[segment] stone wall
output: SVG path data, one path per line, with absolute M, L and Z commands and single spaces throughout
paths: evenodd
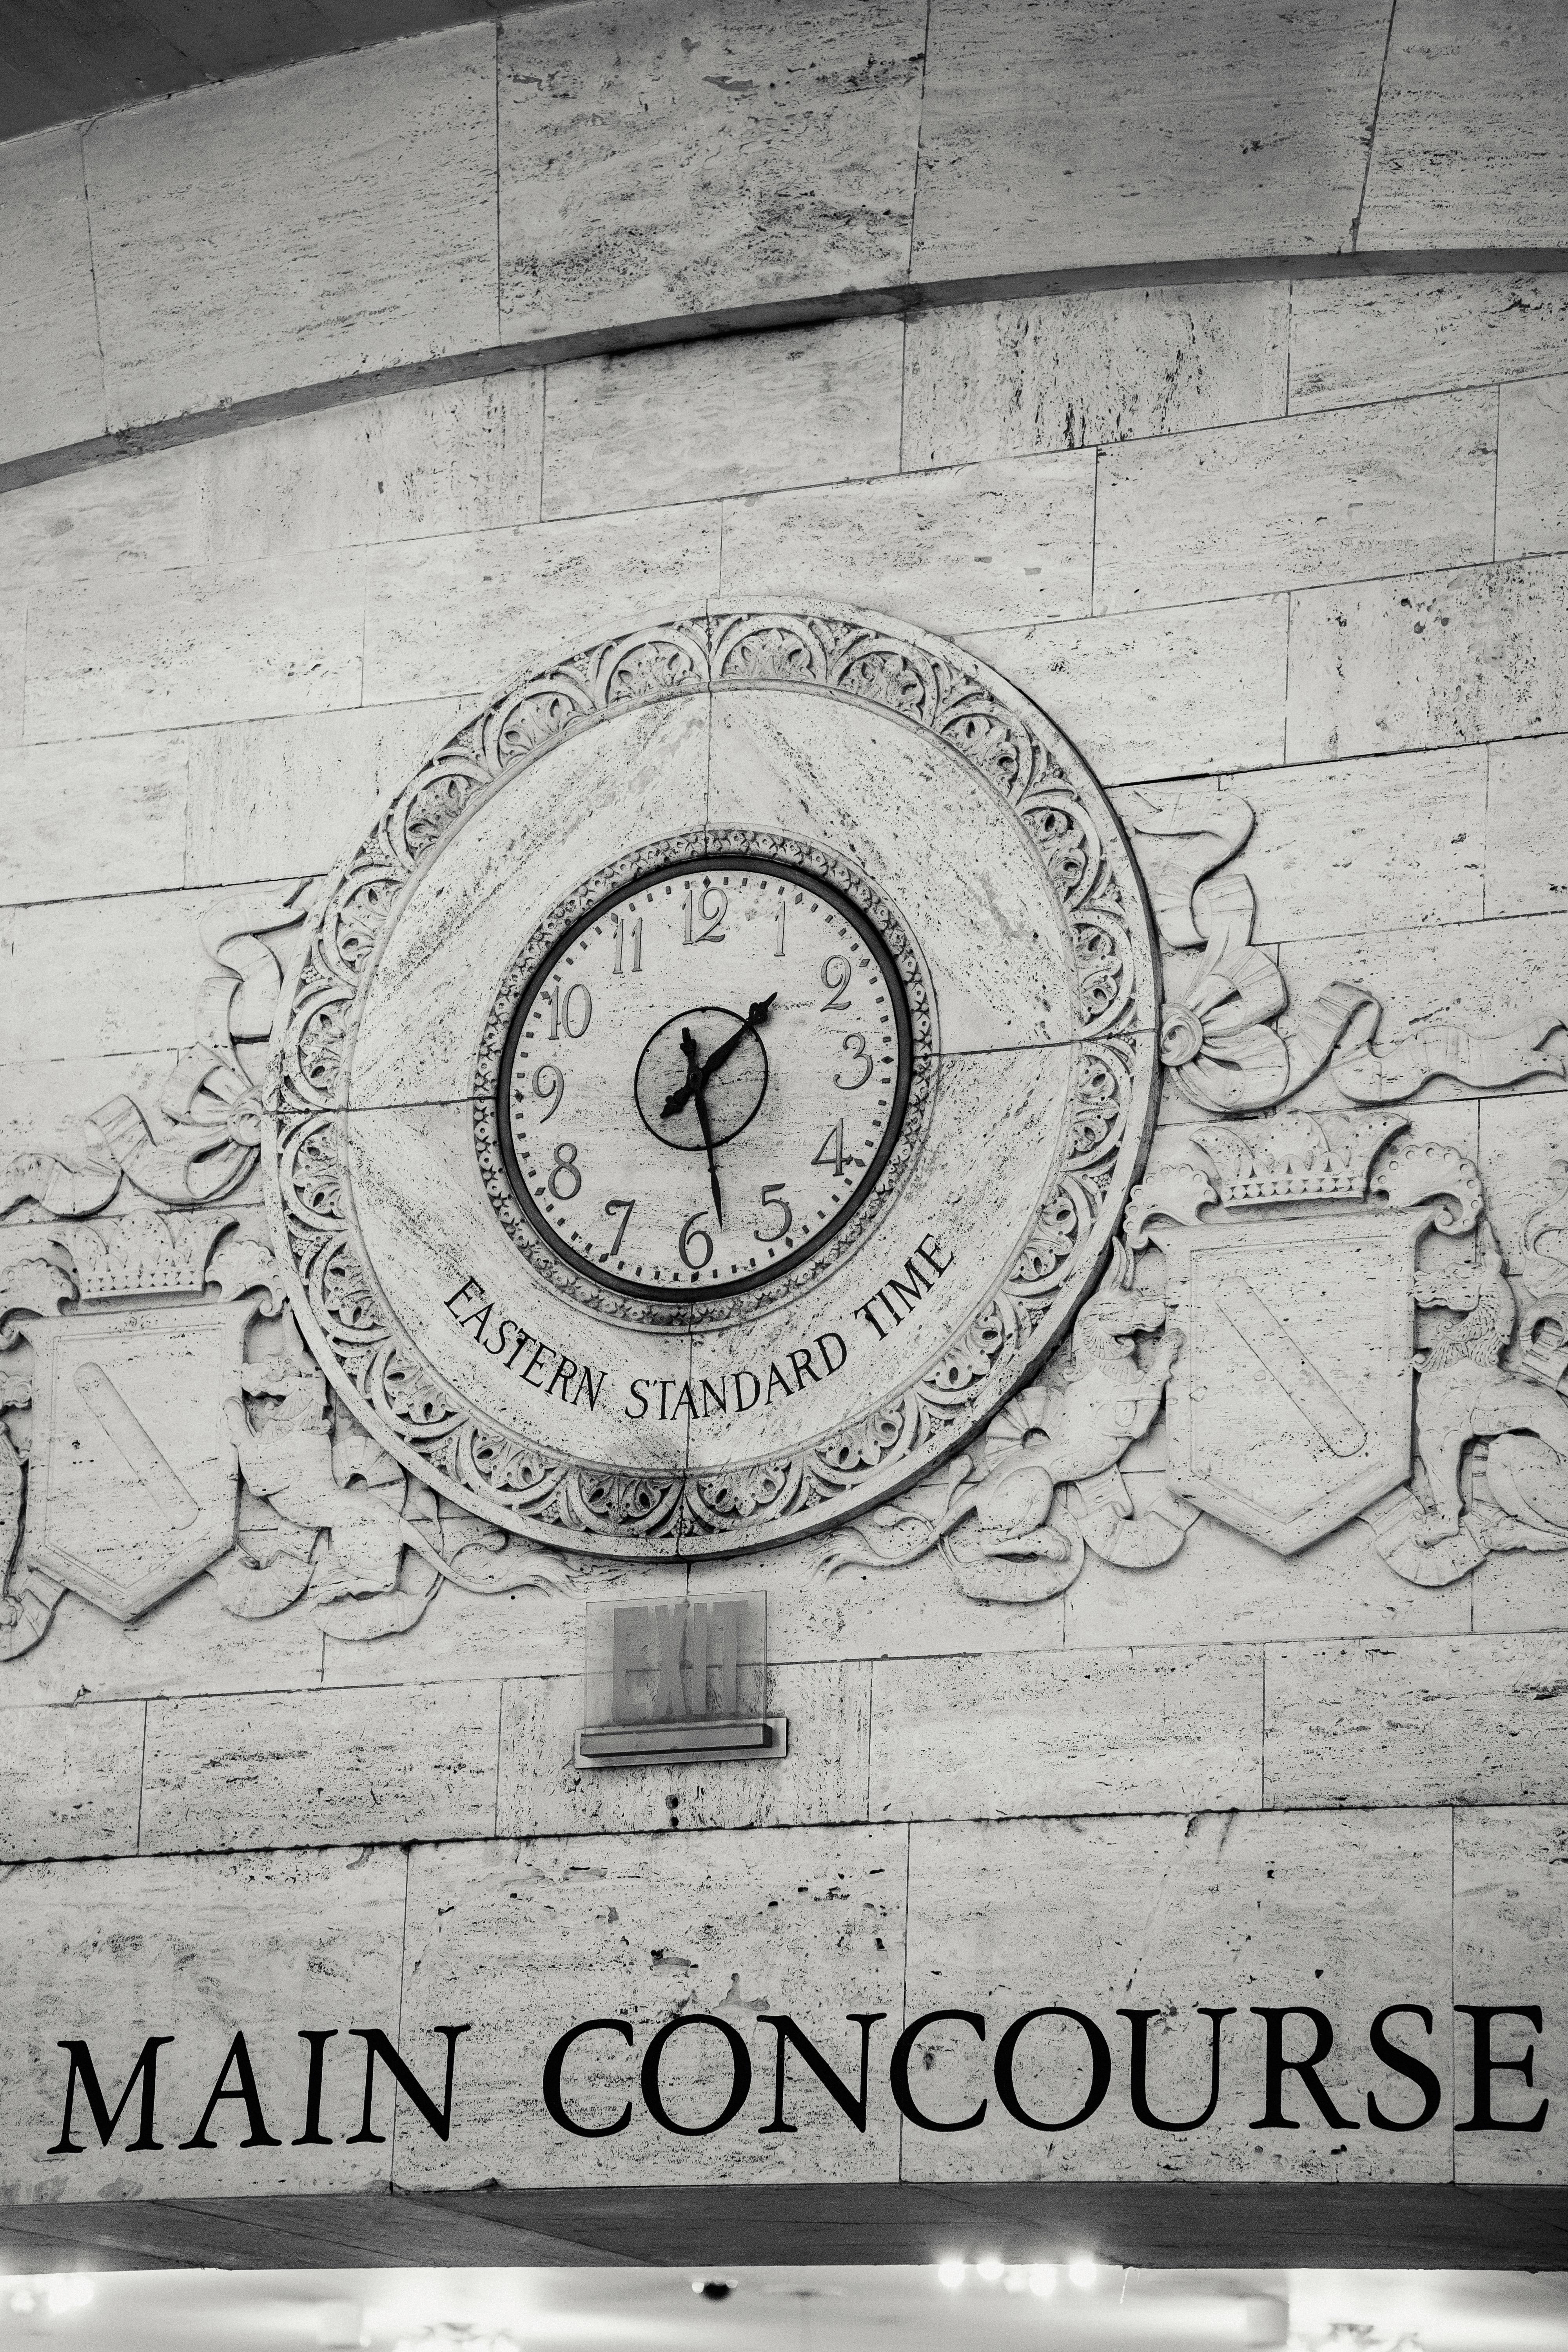
M 46 1638 L 1 1666 L 5 2193 L 16 2201 L 673 2179 L 1561 2181 L 1568 2171 L 1568 1553 L 1503 1549 L 1442 1585 L 1396 1574 L 1359 1517 L 1291 1559 L 1205 1516 L 1163 1567 L 1118 1570 L 1094 1555 L 1061 1596 L 1032 1604 L 968 1600 L 939 1559 L 825 1573 L 811 1547 L 490 1595 L 444 1585 L 408 1631 L 350 1641 L 310 1595 L 272 1617 L 236 1616 L 205 1574 L 127 1625 L 67 1592 Z M 1026 689 L 1077 742 L 1133 833 L 1149 803 L 1249 803 L 1256 932 L 1300 1005 L 1335 979 L 1372 992 L 1394 1038 L 1423 1024 L 1501 1034 L 1568 1003 L 1561 797 L 1568 774 L 1568 300 L 1551 277 L 1422 275 L 1131 289 L 826 324 L 433 387 L 212 438 L 8 494 L 0 614 L 0 775 L 4 779 L 0 1156 L 79 1152 L 81 1120 L 112 1097 L 156 1098 L 216 970 L 205 947 L 268 886 L 320 877 L 444 733 L 513 677 L 654 616 L 828 597 L 946 635 Z M 588 1593 L 725 1591 L 766 1590 L 771 1705 L 791 1721 L 784 1760 L 599 1774 L 574 1768 Z M 1567 1115 L 1560 1074 L 1479 1087 L 1438 1067 L 1409 1108 L 1415 1138 L 1474 1158 L 1510 1267 L 1552 1261 Z M 689 2010 L 727 2019 L 753 2051 L 752 2102 L 721 2133 L 570 2136 L 541 2103 L 543 2054 L 574 2021 L 626 2018 L 637 2039 L 584 2044 L 567 2084 L 578 2113 L 613 2119 L 657 2025 Z M 1113 2088 L 1081 2127 L 1037 2129 L 1005 2113 L 963 2021 L 925 2035 L 910 2097 L 954 2132 L 901 2119 L 887 2084 L 892 2037 L 923 2011 L 978 2011 L 989 2036 L 1041 2002 L 1080 2011 L 1107 2034 Z M 158 2077 L 159 2153 L 130 2150 L 136 2098 L 112 2146 L 58 2155 L 68 2038 L 87 2038 L 112 2102 L 148 2034 L 173 2035 Z M 439 2102 L 443 2026 L 460 2025 L 454 2127 L 444 2141 L 408 2106 L 355 2143 L 364 2069 L 350 2028 L 384 2030 Z M 854 2085 L 858 2013 L 878 2011 L 866 2131 L 792 2059 L 788 2135 L 768 2121 L 776 2015 L 792 2014 Z M 1329 2016 L 1328 2115 L 1288 2076 L 1289 2129 L 1263 2126 L 1268 2007 Z M 1064 2124 L 1089 2086 L 1083 2028 L 1044 2025 L 1016 2076 L 1024 2106 Z M 1129 2105 L 1130 2011 L 1154 2011 L 1147 2096 L 1163 2118 L 1196 2116 L 1210 2082 L 1207 2008 L 1227 2008 L 1217 2105 L 1202 2129 L 1156 2133 Z M 1496 2111 L 1542 2129 L 1472 2131 L 1473 2028 L 1456 2002 L 1542 2010 L 1501 2021 Z M 241 2102 L 185 2149 L 238 2029 L 276 2145 L 247 2145 Z M 1408 2123 L 1421 2094 L 1368 2046 L 1374 2016 L 1404 2003 L 1390 2035 L 1435 2071 L 1442 2104 L 1419 2130 L 1378 2128 L 1366 2102 Z M 204 398 L 333 362 L 245 326 L 253 375 L 203 378 Z M 57 1199 L 0 1226 L 11 1272 L 70 1234 Z M 700 2122 L 730 2077 L 674 2050 L 665 2081 Z M 1167 1084 L 1150 1169 L 1181 1161 L 1201 1113 Z M 168 402 L 153 337 L 124 375 L 133 406 Z M 1162 1487 L 1160 1423 L 1123 1464 L 1135 1497 Z M 306 2145 L 310 2032 L 327 2032 L 318 2141 Z M 452 106 L 487 33 L 443 36 Z M 520 332 L 541 298 L 516 269 L 502 292 Z M 254 1176 L 227 1205 L 260 1233 Z M 1479 1245 L 1436 1241 L 1450 1272 Z M 1326 1073 L 1298 1101 L 1333 1104 Z
M 345 379 L 569 339 L 645 340 L 649 330 L 860 296 L 886 306 L 986 280 L 1248 262 L 1561 247 L 1568 218 L 1561 28 L 1550 0 L 1490 10 L 1448 0 L 1330 0 L 1260 9 L 1243 0 L 1102 0 L 1073 8 L 1010 0 L 835 0 L 784 10 L 741 5 L 595 6 L 563 1 L 55 128 L 0 148 L 0 462 Z

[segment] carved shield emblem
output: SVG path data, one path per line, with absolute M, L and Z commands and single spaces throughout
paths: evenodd
M 1161 1240 L 1167 1257 L 1167 1325 L 1181 1328 L 1186 1342 L 1166 1391 L 1171 1478 L 1178 1492 L 1282 1554 L 1295 1554 L 1394 1489 L 1408 1475 L 1411 1446 L 1415 1241 L 1430 1219 L 1424 1213 L 1337 1210 L 1307 1216 L 1261 1215 L 1170 1233 Z
M 239 1467 L 222 1417 L 225 1399 L 237 1392 L 244 1333 L 254 1307 L 244 1303 L 190 1306 L 179 1311 L 137 1309 L 86 1313 L 35 1326 L 34 1438 L 29 1479 L 26 1550 L 27 1561 L 122 1622 L 136 1617 L 219 1559 L 234 1541 Z

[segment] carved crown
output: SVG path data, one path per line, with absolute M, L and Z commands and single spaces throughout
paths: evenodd
M 1312 1114 L 1296 1111 L 1260 1119 L 1197 1129 L 1194 1138 L 1218 1173 L 1218 1198 L 1224 1205 L 1323 1199 L 1364 1200 L 1372 1166 L 1389 1139 L 1409 1124 L 1405 1114 Z
M 205 1286 L 207 1263 L 218 1236 L 236 1222 L 233 1213 L 142 1213 L 104 1219 L 71 1231 L 68 1244 L 75 1264 L 81 1300 L 169 1294 L 199 1294 Z

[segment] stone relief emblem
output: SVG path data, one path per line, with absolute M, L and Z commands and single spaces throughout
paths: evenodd
M 1288 1113 L 1228 1128 L 1195 1129 L 1193 1139 L 1209 1165 L 1172 1171 L 1181 1189 L 1153 1181 L 1140 1188 L 1130 1213 L 1164 1255 L 1167 1308 L 1188 1341 L 1165 1401 L 1172 1480 L 1180 1494 L 1284 1555 L 1294 1554 L 1379 1500 L 1407 1475 L 1410 1453 L 1416 1244 L 1429 1227 L 1453 1236 L 1474 1229 L 1482 1195 L 1475 1167 L 1456 1151 L 1400 1143 L 1406 1116 Z
M 226 1612 L 252 1621 L 305 1605 L 333 1639 L 374 1640 L 411 1630 L 445 1582 L 480 1595 L 628 1574 L 677 1524 L 721 1546 L 741 1526 L 803 1535 L 816 1574 L 938 1564 L 973 1602 L 1041 1602 L 1068 1587 L 1089 1557 L 1134 1573 L 1170 1563 L 1202 1512 L 1290 1557 L 1360 1517 L 1374 1559 L 1426 1586 L 1471 1574 L 1493 1551 L 1568 1549 L 1568 1160 L 1510 1262 L 1495 1234 L 1481 1170 L 1460 1150 L 1413 1136 L 1409 1104 L 1434 1076 L 1487 1092 L 1565 1073 L 1563 1013 L 1550 1007 L 1495 1037 L 1436 1023 L 1384 1040 L 1382 1003 L 1344 981 L 1295 1007 L 1279 964 L 1255 940 L 1256 900 L 1241 865 L 1254 814 L 1233 793 L 1135 795 L 1131 837 L 1169 967 L 1158 1058 L 1175 1092 L 1205 1115 L 1141 1180 L 1128 890 L 1068 768 L 957 666 L 849 625 L 742 617 L 626 638 L 505 697 L 428 761 L 330 895 L 235 893 L 201 934 L 212 964 L 185 1050 L 150 1097 L 113 1097 L 86 1121 L 79 1151 L 29 1151 L 0 1173 L 0 1660 L 20 1657 L 43 1637 L 66 1591 L 127 1623 L 205 1574 Z M 1059 886 L 1079 966 L 1069 1133 L 1005 1281 L 896 1405 L 840 1423 L 808 1454 L 763 1454 L 687 1479 L 568 1460 L 484 1433 L 404 1350 L 377 1281 L 345 1244 L 341 1112 L 354 1003 L 398 888 L 505 769 L 626 704 L 653 707 L 725 677 L 845 691 L 942 734 L 1027 823 Z M 283 1211 L 268 1230 L 259 1196 L 263 1156 L 273 1149 Z M 290 1254 L 302 1311 L 272 1250 L 280 1234 Z M 262 1074 L 268 1040 L 282 1092 L 275 1109 Z M 1283 1108 L 1316 1080 L 1312 1109 Z

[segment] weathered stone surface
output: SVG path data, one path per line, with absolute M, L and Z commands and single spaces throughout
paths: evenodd
M 167 1602 L 123 1626 L 68 1591 L 60 1601 L 47 1637 L 0 1674 L 0 1709 L 64 1705 L 80 1696 L 98 1702 L 176 1696 L 312 1689 L 321 1684 L 323 1647 L 357 1651 L 365 1645 L 327 1643 L 309 1608 L 300 1607 L 267 1620 L 241 1620 L 222 1610 L 213 1580 L 203 1575 Z
M 1336 977 L 1364 988 L 1387 1007 L 1386 1028 L 1389 1038 L 1408 1035 L 1414 1024 L 1447 1019 L 1471 1031 L 1502 1031 L 1528 1021 L 1537 1009 L 1563 999 L 1568 972 L 1568 924 L 1528 917 L 1469 924 L 1344 934 L 1337 940 L 1305 940 L 1286 945 L 1279 958 L 1295 1002 L 1310 1001 Z M 1458 1079 L 1438 1076 L 1423 1091 L 1427 1103 L 1469 1091 Z M 1302 1097 L 1315 1105 L 1331 1100 L 1331 1079 L 1326 1076 Z M 1531 1089 L 1551 1078 L 1531 1078 Z
M 219 1852 L 273 1846 L 370 1844 L 494 1833 L 500 1695 L 496 1685 L 446 1684 L 389 1691 L 383 1688 L 187 1697 L 149 1706 L 141 1850 Z
M 1496 555 L 1500 558 L 1554 552 L 1568 547 L 1568 375 L 1500 387 Z
M 27 600 L 22 594 L 0 593 L 0 744 L 20 743 L 23 738 L 25 673 Z
M 1222 425 L 1285 414 L 1289 302 L 1285 287 L 1268 284 L 1156 288 L 1039 299 L 957 305 L 915 313 L 907 327 L 902 456 L 904 467 L 937 467 Z
M 448 698 L 398 706 L 297 714 L 287 718 L 216 725 L 191 730 L 183 740 L 189 757 L 188 881 L 195 887 L 330 869 L 365 831 L 381 802 L 416 772 L 423 757 L 451 733 L 466 706 Z
M 1476 1635 L 1466 1638 L 1269 1646 L 1264 1754 L 1267 1800 L 1270 1806 L 1561 1802 L 1568 1774 L 1563 1759 L 1563 1729 L 1568 1721 L 1568 1646 L 1561 1641 Z
M 908 1568 L 844 1566 L 832 1574 L 822 1573 L 819 1545 L 794 1545 L 761 1555 L 746 1572 L 767 1595 L 767 1647 L 771 1662 L 932 1657 L 954 1654 L 1059 1652 L 1062 1644 L 1062 1602 L 1059 1597 L 1035 1602 L 995 1601 L 980 1609 L 960 1591 L 947 1563 L 930 1556 Z M 703 1564 L 691 1569 L 689 1590 L 694 1600 L 726 1591 L 733 1576 L 721 1563 Z
M 1568 875 L 1554 856 L 1542 854 L 1542 844 L 1550 840 L 1568 788 L 1568 736 L 1548 736 L 1492 744 L 1489 746 L 1485 909 L 1489 916 L 1535 915 L 1568 906 Z
M 489 695 L 500 679 L 525 675 L 542 661 L 597 642 L 603 635 L 641 625 L 648 615 L 696 610 L 719 589 L 720 509 L 712 504 L 570 524 L 445 537 L 373 551 L 369 557 L 364 612 L 364 701 L 377 704 L 454 694 Z
M 1303 593 L 1293 603 L 1287 739 L 1289 758 L 1299 761 L 1568 730 L 1568 561 L 1553 558 L 1476 566 L 1430 576 L 1399 577 Z
M 1450 1824 L 1446 1811 L 1322 1816 L 1305 1813 L 917 1826 L 911 1830 L 907 2012 L 972 2008 L 988 2019 L 985 2050 L 962 2023 L 928 2028 L 912 2076 L 923 2112 L 942 2121 L 964 2117 L 987 2099 L 984 2122 L 971 2134 L 904 2133 L 905 2178 L 968 2178 L 1446 2179 L 1451 2163 L 1447 2103 L 1426 2130 L 1407 2135 L 1369 2128 L 1368 2094 L 1396 2119 L 1417 2105 L 1414 2091 L 1368 2053 L 1371 2020 L 1389 2002 L 1417 2001 L 1435 2015 L 1430 2044 L 1414 2019 L 1394 2021 L 1394 2039 L 1448 2079 Z M 1075 2129 L 1029 2128 L 1005 2113 L 990 2075 L 1000 2026 L 1043 2003 L 1075 2008 L 1096 2022 L 1108 2041 L 1112 2074 L 1104 2105 Z M 1282 2113 L 1298 2129 L 1258 2128 L 1265 2109 L 1264 2024 L 1252 2005 L 1316 2009 L 1331 2021 L 1334 2039 L 1319 2075 L 1346 2129 L 1331 2126 L 1295 2078 L 1286 2077 Z M 1086 2036 L 1068 2021 L 1040 2020 L 1019 2042 L 1014 2079 L 1021 2105 L 1037 2118 L 1065 2122 L 1089 2090 Z M 1210 2093 L 1210 2026 L 1198 2005 L 1235 2008 L 1222 2024 L 1219 2105 L 1199 2130 L 1153 2133 L 1131 2112 L 1128 2025 L 1119 2008 L 1152 2011 L 1146 2090 L 1152 2113 L 1171 2123 L 1201 2116 Z M 1314 2046 L 1310 2018 L 1286 2021 L 1288 2056 Z
M 1224 781 L 1256 814 L 1257 822 L 1241 856 L 1258 903 L 1254 937 L 1269 943 L 1480 919 L 1483 910 L 1483 869 L 1488 827 L 1487 752 L 1481 746 L 1356 761 L 1246 771 Z M 1180 787 L 1158 794 L 1161 807 L 1197 806 L 1200 793 L 1212 804 L 1213 787 L 1205 782 L 1184 796 Z M 1135 790 L 1117 796 L 1118 811 L 1133 828 L 1148 801 Z
M 873 1676 L 872 1817 L 983 1820 L 1026 1814 L 1063 1815 L 1172 1809 L 1193 1811 L 1256 1806 L 1260 1799 L 1262 1661 L 1258 1650 L 1237 1647 L 1115 1649 L 1089 1653 L 879 1661 Z
M 1283 420 L 1114 447 L 1100 457 L 1096 528 L 1095 611 L 1196 602 L 1223 581 L 1227 594 L 1251 594 L 1337 579 L 1484 562 L 1492 554 L 1496 449 L 1496 396 L 1479 391 L 1316 418 Z
M 1012 462 L 752 499 L 725 506 L 721 585 L 725 599 L 761 609 L 788 606 L 815 583 L 829 582 L 840 600 L 954 635 L 1088 614 L 1092 570 L 1094 514 L 1094 457 L 1087 450 L 1024 463 Z
M 1475 1633 L 1568 1633 L 1568 1556 L 1560 1553 L 1494 1552 L 1472 1581 L 1471 1622 Z
M 751 1828 L 863 1821 L 867 1815 L 872 1669 L 867 1661 L 837 1660 L 771 1668 L 764 1711 L 788 1717 L 788 1752 L 782 1759 L 739 1763 L 661 1765 L 657 1762 L 623 1769 L 579 1767 L 573 1761 L 574 1736 L 584 1721 L 584 1685 L 580 1675 L 507 1682 L 503 1692 L 498 1831 L 508 1836 Z
M 134 1853 L 136 1847 L 145 1709 L 140 1702 L 0 1708 L 0 1758 L 9 1796 L 0 1825 L 0 1863 Z
M 35 1150 L 80 1150 L 80 1122 L 116 1094 L 157 1090 L 174 1066 L 174 1054 L 50 1056 L 27 1050 L 23 1057 L 0 1064 L 0 1152 L 6 1164 L 16 1156 Z
M 501 332 L 518 339 L 885 282 L 901 275 L 908 258 L 926 18 L 921 0 L 818 1 L 782 15 L 737 0 L 694 14 L 662 2 L 654 7 L 537 7 L 502 20 L 500 53 Z
M 1392 1576 L 1372 1548 L 1371 1531 L 1359 1518 L 1319 1541 L 1296 1559 L 1283 1558 L 1238 1530 L 1205 1515 L 1189 1530 L 1176 1558 L 1156 1573 L 1116 1569 L 1092 1557 L 1063 1599 L 1068 1651 L 1160 1644 L 1332 1639 L 1352 1634 L 1468 1633 L 1471 1596 L 1464 1580 L 1443 1588 L 1421 1588 Z M 1152 1507 L 1163 1482 L 1156 1472 L 1140 1472 L 1130 1480 L 1137 1501 Z
M 0 950 L 7 959 L 11 982 L 0 1003 L 0 1060 L 31 1060 L 72 1055 L 88 1036 L 110 1055 L 190 1045 L 197 992 L 212 974 L 198 932 L 202 918 L 222 902 L 216 894 L 173 891 L 14 908 L 0 914 Z M 59 985 L 62 969 L 71 975 L 68 991 Z M 136 972 L 137 986 L 127 989 L 126 973 Z
M 338 545 L 398 541 L 532 522 L 539 515 L 543 415 L 543 373 L 534 370 L 397 394 L 216 438 L 199 446 L 205 555 L 211 562 L 236 562 Z
M 347 1850 L 330 1855 L 141 1858 L 26 1865 L 9 1873 L 0 1920 L 0 1957 L 13 1991 L 0 2077 L 10 2198 L 16 2202 L 148 2195 L 160 2186 L 194 2196 L 358 2189 L 389 2178 L 391 2090 L 380 2074 L 374 2117 L 380 2145 L 345 2145 L 361 2118 L 365 2063 L 348 2027 L 374 2021 L 395 2040 L 406 1865 L 404 1855 Z M 162 2156 L 128 2155 L 141 2106 L 138 2091 L 111 2145 L 101 2147 L 79 2088 L 72 2124 L 81 2154 L 44 2154 L 61 2137 L 68 2059 L 58 2045 L 62 2034 L 86 2038 L 111 2110 L 149 2034 L 173 2035 L 173 2046 L 158 2051 L 154 2118 Z M 220 2103 L 207 2129 L 215 2147 L 185 2152 L 179 2144 L 194 2136 L 238 2030 L 244 2032 L 266 2125 L 278 2145 L 243 2147 L 247 2130 L 244 2101 Z M 304 2126 L 308 2053 L 301 2029 L 336 2032 L 326 2048 L 321 2127 L 331 2147 L 291 2146 Z
M 71 123 L 0 146 L 0 460 L 92 437 L 105 430 L 103 370 L 99 346 L 79 124 Z
M 0 751 L 0 790 L 6 814 L 0 837 L 0 904 L 68 899 L 99 891 L 120 893 L 178 889 L 184 881 L 188 743 L 177 735 L 155 734 Z
M 624 357 L 586 360 L 549 371 L 542 511 L 550 519 L 713 498 L 722 495 L 898 471 L 902 334 L 898 320 L 870 318 L 780 334 L 729 338 Z
M 114 460 L 5 492 L 3 509 L 10 574 L 16 582 L 37 587 L 63 581 L 150 575 L 160 570 L 200 562 L 205 542 L 200 448 L 179 447 Z
M 1279 760 L 1283 753 L 1289 598 L 1282 595 L 1110 615 L 1032 628 L 975 634 L 963 641 L 1040 701 L 1084 753 L 1102 782 L 1112 785 L 1258 765 Z
M 323 1678 L 328 1685 L 417 1683 L 582 1675 L 584 1657 L 585 1601 L 634 1600 L 639 1603 L 686 1597 L 687 1571 L 680 1563 L 625 1564 L 605 1562 L 582 1582 L 568 1581 L 559 1590 L 524 1588 L 506 1594 L 471 1593 L 444 1583 L 416 1627 L 394 1643 L 327 1642 Z
M 1360 248 L 1401 250 L 1421 246 L 1524 247 L 1560 243 L 1568 226 L 1568 170 L 1561 133 L 1568 84 L 1560 26 L 1552 10 L 1476 11 L 1458 0 L 1405 0 L 1393 22 L 1361 216 Z
M 1533 2006 L 1544 2013 L 1540 2033 L 1526 2018 L 1504 2016 L 1491 2024 L 1488 2047 L 1506 2066 L 1490 2079 L 1489 2112 L 1514 2129 L 1455 2135 L 1455 2178 L 1465 2182 L 1561 2179 L 1568 2141 L 1568 2104 L 1557 2019 L 1568 1974 L 1568 1816 L 1558 1811 L 1479 1808 L 1457 1813 L 1454 1831 L 1454 1971 L 1456 2001 L 1495 2007 Z M 1462 2126 L 1478 2113 L 1474 2095 L 1478 2021 L 1460 2015 L 1455 2019 L 1457 2122 Z M 1528 2051 L 1532 2056 L 1531 2083 L 1517 2069 Z M 1541 2112 L 1538 2130 L 1519 2129 Z
M 1286 17 L 1261 16 L 1237 0 L 1172 10 L 1151 0 L 1109 12 L 1039 11 L 1020 0 L 937 0 L 931 21 L 913 256 L 916 275 L 940 279 L 995 271 L 1155 260 L 1221 253 L 1347 250 L 1360 194 L 1388 26 L 1382 0 L 1321 0 Z M 1172 136 L 1172 103 L 1180 103 L 1180 137 Z M 1006 91 L 1000 136 L 998 92 Z
M 496 341 L 495 47 L 491 28 L 476 25 L 175 97 L 156 107 L 100 115 L 84 141 L 110 427 L 449 352 L 485 346 Z
M 1478 272 L 1461 275 L 1415 275 L 1296 282 L 1291 292 L 1289 405 L 1293 413 L 1556 373 L 1568 366 L 1568 291 L 1560 277 Z
M 899 2120 L 890 2101 L 876 2097 L 862 2137 L 796 2058 L 789 2063 L 785 2110 L 795 2135 L 763 2136 L 759 2126 L 771 2116 L 775 2034 L 763 2020 L 794 2015 L 855 2087 L 859 2030 L 846 2021 L 851 2011 L 886 2011 L 887 2022 L 872 2029 L 871 2074 L 882 2074 L 901 2009 L 906 1832 L 864 1828 L 772 1830 L 661 1840 L 653 1870 L 646 1840 L 607 1836 L 423 1850 L 412 1857 L 401 2042 L 416 2048 L 426 2025 L 475 2014 L 466 2046 L 460 2126 L 445 2147 L 424 2132 L 399 2137 L 395 2175 L 406 2188 L 532 2182 L 895 2178 Z M 566 2061 L 562 2091 L 569 2113 L 602 2127 L 637 2091 L 637 2069 L 654 2032 L 678 2014 L 719 2015 L 750 2045 L 753 2079 L 745 2115 L 723 2135 L 679 2137 L 659 2129 L 637 2099 L 626 2130 L 609 2137 L 570 2138 L 546 2118 L 539 2088 L 544 2059 L 560 2034 L 585 2017 L 623 2017 L 633 2026 L 635 2051 L 613 2036 L 586 2037 Z M 660 2086 L 676 2122 L 700 2125 L 721 2111 L 734 2077 L 721 2034 L 708 2027 L 678 2038 L 660 2066 Z M 482 1980 L 489 1993 L 477 2015 L 471 1990 Z
M 27 635 L 26 737 L 31 743 L 344 707 L 360 701 L 365 557 L 351 550 L 235 566 L 160 572 L 143 578 L 105 579 L 41 591 L 32 601 Z

